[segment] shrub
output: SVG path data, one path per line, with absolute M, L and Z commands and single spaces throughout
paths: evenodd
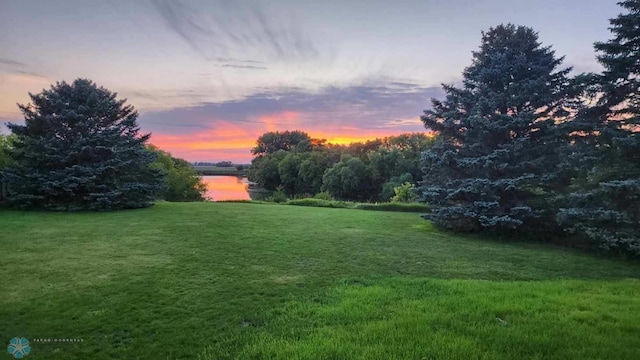
M 278 188 L 268 199 L 268 201 L 271 201 L 277 203 L 283 203 L 288 201 L 288 198 L 282 188 Z
M 408 212 L 427 213 L 430 209 L 428 205 L 419 203 L 360 203 L 344 201 L 329 200 L 310 198 L 304 199 L 297 199 L 286 202 L 287 205 L 319 207 L 334 208 L 344 208 L 364 210 L 383 211 Z
M 156 160 L 150 165 L 152 168 L 161 169 L 165 174 L 165 189 L 159 194 L 161 199 L 168 201 L 175 202 L 204 201 L 207 188 L 203 182 L 201 177 L 186 160 L 172 157 L 171 154 L 152 145 L 147 145 L 147 149 L 156 154 Z
M 393 202 L 389 203 L 363 203 L 357 204 L 356 208 L 363 210 L 383 211 L 406 212 L 411 212 L 426 213 L 430 211 L 430 207 L 428 205 L 420 203 L 406 203 Z
M 310 198 L 306 198 L 304 199 L 299 199 L 291 200 L 286 203 L 289 205 L 304 206 L 317 207 L 329 207 L 330 201 L 320 199 Z
M 293 199 L 300 199 L 313 198 L 313 195 L 308 193 L 304 193 L 300 194 L 295 194 L 293 195 Z
M 405 183 L 401 185 L 394 188 L 395 195 L 390 199 L 394 203 L 409 203 L 417 201 L 417 197 L 414 184 L 409 182 L 405 182 Z
M 318 199 L 330 201 L 334 199 L 329 192 L 325 191 L 317 193 L 313 197 L 314 199 Z
M 291 200 L 287 202 L 287 205 L 306 206 L 317 207 L 340 208 L 354 208 L 356 203 L 352 203 L 343 201 L 327 200 L 311 198 L 307 198 L 305 199 L 301 199 Z

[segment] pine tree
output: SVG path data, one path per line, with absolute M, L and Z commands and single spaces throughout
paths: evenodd
M 10 181 L 9 201 L 16 206 L 60 210 L 109 210 L 150 206 L 163 186 L 163 173 L 149 166 L 156 156 L 144 147 L 151 134 L 140 135 L 137 123 L 137 113 L 131 105 L 125 105 L 126 100 L 116 100 L 117 95 L 85 79 L 77 79 L 71 84 L 59 83 L 36 95 L 30 94 L 32 103 L 19 106 L 25 117 L 25 125 L 11 124 L 7 125 L 16 136 L 13 152 L 14 165 L 7 170 Z
M 432 100 L 432 110 L 426 112 L 421 118 L 427 128 L 434 130 L 439 134 L 435 145 L 423 154 L 424 177 L 421 189 L 422 199 L 432 205 L 433 211 L 425 217 L 439 225 L 459 231 L 475 231 L 485 229 L 500 231 L 522 230 L 547 223 L 553 223 L 553 215 L 546 211 L 546 201 L 554 187 L 562 186 L 564 180 L 556 170 L 558 155 L 555 149 L 559 140 L 555 135 L 555 117 L 567 116 L 565 107 L 568 102 L 571 83 L 567 77 L 570 68 L 558 69 L 564 59 L 555 57 L 554 51 L 540 44 L 537 33 L 530 28 L 510 24 L 494 27 L 483 33 L 480 49 L 473 53 L 473 63 L 463 71 L 463 84 L 461 88 L 444 85 L 445 101 Z
M 586 76 L 590 81 L 590 93 L 596 104 L 582 110 L 572 124 L 568 124 L 574 132 L 573 146 L 568 155 L 572 155 L 579 161 L 584 175 L 576 185 L 576 191 L 564 198 L 565 206 L 558 215 L 559 222 L 571 231 L 584 236 L 604 249 L 640 255 L 640 52 L 640 0 L 629 0 L 618 3 L 628 12 L 610 20 L 613 38 L 606 42 L 595 43 L 595 49 L 600 53 L 597 57 L 604 68 L 603 74 Z

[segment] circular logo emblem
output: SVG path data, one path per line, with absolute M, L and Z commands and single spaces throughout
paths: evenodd
M 15 337 L 11 339 L 7 348 L 9 353 L 15 358 L 20 359 L 29 354 L 31 350 L 28 339 L 24 337 Z

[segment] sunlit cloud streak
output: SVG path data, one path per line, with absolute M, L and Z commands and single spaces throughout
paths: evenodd
M 237 54 L 246 54 L 250 48 L 252 55 L 270 59 L 282 59 L 293 60 L 304 58 L 316 57 L 319 53 L 313 43 L 291 16 L 278 16 L 268 12 L 260 3 L 253 1 L 223 1 L 215 3 L 209 3 L 207 7 L 196 8 L 185 2 L 170 0 L 152 0 L 151 2 L 168 28 L 185 41 L 190 47 L 207 60 L 222 62 L 259 62 L 252 59 L 236 59 Z

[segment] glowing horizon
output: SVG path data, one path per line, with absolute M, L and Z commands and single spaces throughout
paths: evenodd
M 328 143 L 338 145 L 348 145 L 352 143 L 361 142 L 399 135 L 405 133 L 413 133 L 418 132 L 431 133 L 425 129 L 420 131 L 385 130 L 374 132 L 369 131 L 362 134 L 362 130 L 355 129 L 352 131 L 359 131 L 360 135 L 353 134 L 349 132 L 341 132 L 329 133 L 323 130 L 306 130 L 302 128 L 279 128 L 275 129 L 266 127 L 263 132 L 254 132 L 252 137 L 246 133 L 239 133 L 235 136 L 230 137 L 228 133 L 216 134 L 208 131 L 181 136 L 160 134 L 151 136 L 149 143 L 169 152 L 175 157 L 182 158 L 191 162 L 208 162 L 231 161 L 237 164 L 249 164 L 253 157 L 250 151 L 256 144 L 257 138 L 266 132 L 273 131 L 299 130 L 307 133 L 311 138 L 324 140 Z

